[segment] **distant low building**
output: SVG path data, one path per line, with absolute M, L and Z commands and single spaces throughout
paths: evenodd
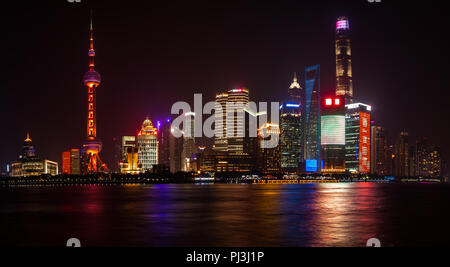
M 42 160 L 36 155 L 34 147 L 28 133 L 26 140 L 25 138 L 23 149 L 21 154 L 18 160 L 10 164 L 11 167 L 10 174 L 11 177 L 22 177 L 39 176 L 45 174 L 54 176 L 58 175 L 58 163 L 53 161 L 46 160 Z

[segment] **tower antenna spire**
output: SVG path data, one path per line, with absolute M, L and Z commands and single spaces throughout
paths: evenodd
M 93 27 L 93 11 L 91 8 L 90 13 L 90 48 L 89 53 L 90 63 L 89 68 L 90 66 L 90 70 L 94 70 L 95 66 L 94 59 L 95 55 L 94 44 Z

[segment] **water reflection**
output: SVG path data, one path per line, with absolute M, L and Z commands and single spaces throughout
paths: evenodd
M 315 246 L 364 246 L 367 239 L 371 237 L 375 237 L 377 221 L 379 217 L 378 210 L 375 205 L 380 201 L 377 187 L 372 187 L 372 184 L 365 183 L 355 184 L 319 184 L 317 190 L 312 211 L 312 222 L 311 222 L 313 241 L 308 245 Z
M 62 246 L 69 237 L 79 238 L 84 246 L 364 246 L 368 238 L 377 237 L 386 245 L 431 244 L 450 234 L 444 226 L 450 224 L 450 219 L 444 203 L 450 203 L 450 188 L 446 185 L 393 185 L 362 183 L 332 183 L 334 184 L 227 185 L 223 184 L 207 185 L 155 185 L 45 187 L 0 189 L 0 212 L 2 216 L 0 223 L 0 234 L 0 245 Z

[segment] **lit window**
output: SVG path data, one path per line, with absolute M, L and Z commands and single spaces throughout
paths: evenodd
M 337 98 L 335 100 L 335 105 L 338 106 L 340 105 L 340 100 L 341 99 Z
M 326 106 L 331 106 L 332 104 L 332 99 L 331 98 L 327 98 L 325 101 Z

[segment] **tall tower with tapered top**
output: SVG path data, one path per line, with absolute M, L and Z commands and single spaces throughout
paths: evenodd
M 89 56 L 89 71 L 87 71 L 83 78 L 83 82 L 87 89 L 87 139 L 83 145 L 83 159 L 82 170 L 83 174 L 103 172 L 107 170 L 106 166 L 100 159 L 99 154 L 102 148 L 102 143 L 97 137 L 96 102 L 96 91 L 101 82 L 101 78 L 99 73 L 95 69 L 94 59 L 95 57 L 94 43 L 93 32 L 92 13 L 91 11 L 90 28 L 90 49 L 88 54 Z
M 338 17 L 336 24 L 336 38 L 335 42 L 336 64 L 336 95 L 345 97 L 345 103 L 349 104 L 353 102 L 353 86 L 352 69 L 351 48 L 349 32 L 349 20 L 345 17 Z

